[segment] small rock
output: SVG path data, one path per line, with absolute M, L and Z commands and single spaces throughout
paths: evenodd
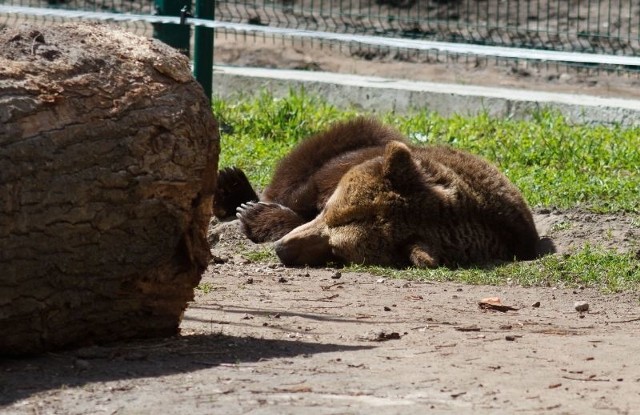
M 505 335 L 505 340 L 510 341 L 515 341 L 516 337 L 512 335 L 507 335 L 506 337 Z
M 538 300 L 537 302 L 536 302 L 533 304 L 532 305 L 533 308 L 539 308 L 541 304 Z
M 211 260 L 212 263 L 215 264 L 224 264 L 228 262 L 230 260 L 227 258 L 223 257 L 213 254 Z
M 574 309 L 579 312 L 585 312 L 589 310 L 589 304 L 585 301 L 576 301 L 574 304 Z
M 391 308 L 386 306 L 384 307 L 384 311 L 391 311 Z
M 376 279 L 376 283 L 384 283 L 386 280 L 386 278 L 381 278 L 377 280 Z
M 252 284 L 254 283 L 254 279 L 251 277 L 250 277 L 246 280 L 246 284 Z
M 279 283 L 285 283 L 289 281 L 285 278 L 284 277 L 280 277 L 278 280 Z
M 562 81 L 568 81 L 572 79 L 572 77 L 571 75 L 566 73 L 563 73 L 559 76 L 559 80 Z
M 360 336 L 360 340 L 376 342 L 389 341 L 387 340 L 401 339 L 400 333 L 396 332 L 389 332 L 382 330 L 378 331 L 373 331 L 369 332 L 363 336 Z
M 340 271 L 336 271 L 331 277 L 333 279 L 340 279 L 342 275 Z

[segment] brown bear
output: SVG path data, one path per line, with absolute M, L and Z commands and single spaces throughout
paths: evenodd
M 517 188 L 493 166 L 479 157 L 445 146 L 413 146 L 397 131 L 370 118 L 358 118 L 335 124 L 325 131 L 303 141 L 279 162 L 270 184 L 256 203 L 254 190 L 240 169 L 224 169 L 219 174 L 219 191 L 214 202 L 217 211 L 229 211 L 233 203 L 222 195 L 238 194 L 251 196 L 237 207 L 237 215 L 247 236 L 254 242 L 275 241 L 275 251 L 285 265 L 321 265 L 331 262 L 390 266 L 447 267 L 477 265 L 500 261 L 535 259 L 538 236 L 530 210 Z

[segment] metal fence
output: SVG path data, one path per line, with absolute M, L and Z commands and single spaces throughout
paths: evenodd
M 138 22 L 128 22 L 127 27 L 149 34 L 149 25 L 140 26 L 140 16 L 164 15 L 177 16 L 186 10 L 193 11 L 198 3 L 215 7 L 215 28 L 220 34 L 240 31 L 255 37 L 269 35 L 281 38 L 303 38 L 307 41 L 335 42 L 366 44 L 365 49 L 394 47 L 425 51 L 436 51 L 454 56 L 475 54 L 508 58 L 577 63 L 590 67 L 623 68 L 636 71 L 640 69 L 640 58 L 636 56 L 640 50 L 640 2 L 629 0 L 216 0 L 0 0 L 0 25 L 6 22 L 6 16 L 2 15 L 2 6 L 26 6 L 33 8 L 64 11 L 68 10 L 136 15 Z M 154 33 L 175 46 L 189 47 L 190 27 L 165 26 L 155 23 Z M 529 53 L 514 54 L 515 48 Z M 587 56 L 577 57 L 570 55 L 576 52 Z
M 38 8 L 51 8 L 73 10 L 96 11 L 119 13 L 148 14 L 154 13 L 156 9 L 154 4 L 154 0 L 0 0 L 0 5 L 15 6 L 24 6 Z M 180 3 L 187 3 L 185 0 Z
M 640 49 L 640 2 L 628 0 L 379 0 L 222 0 L 216 2 L 216 20 L 321 31 L 360 34 L 500 46 L 608 54 L 635 55 Z
M 146 15 L 153 15 L 156 11 L 153 0 L 62 0 L 0 0 L 0 28 L 26 22 L 33 22 L 44 23 L 59 22 L 69 20 L 65 17 L 49 16 L 44 17 L 32 14 L 23 14 L 3 13 L 2 6 L 22 6 L 36 9 L 45 8 L 54 11 L 78 11 L 126 14 L 132 13 Z M 124 21 L 117 24 L 124 27 L 128 30 L 143 35 L 151 36 L 153 31 L 152 25 L 142 20 L 136 21 Z

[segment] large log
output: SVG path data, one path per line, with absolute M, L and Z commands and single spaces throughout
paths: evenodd
M 181 316 L 210 258 L 206 235 L 216 177 L 219 148 L 218 128 L 202 89 L 191 76 L 188 59 L 163 44 L 105 26 L 77 24 L 67 24 L 50 27 L 25 26 L 0 31 L 0 354 L 28 354 L 59 348 L 131 338 L 172 335 L 177 333 Z

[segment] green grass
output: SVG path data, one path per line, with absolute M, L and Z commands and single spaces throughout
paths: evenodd
M 391 113 L 378 115 L 384 122 L 396 127 L 416 143 L 433 143 L 448 144 L 483 156 L 497 165 L 520 189 L 531 206 L 568 208 L 579 207 L 597 212 L 640 212 L 640 128 L 625 128 L 618 126 L 598 126 L 572 125 L 557 113 L 541 111 L 534 114 L 530 120 L 497 119 L 484 114 L 472 117 L 453 116 L 449 118 L 426 112 L 401 115 Z M 253 184 L 259 188 L 266 186 L 278 160 L 303 138 L 327 127 L 333 122 L 359 115 L 356 110 L 341 110 L 316 97 L 310 96 L 301 91 L 291 91 L 288 97 L 277 99 L 264 92 L 254 99 L 216 100 L 213 105 L 222 130 L 222 148 L 220 166 L 238 166 L 245 170 Z M 598 285 L 610 290 L 627 289 L 632 286 L 640 287 L 638 259 L 628 256 L 588 248 L 568 257 L 549 256 L 535 262 L 511 264 L 490 269 L 466 270 L 382 270 L 366 268 L 370 272 L 413 278 L 455 280 L 473 283 L 502 283 L 510 281 L 525 285 L 555 284 L 582 285 Z M 252 256 L 251 261 L 272 260 L 274 255 L 261 252 Z
M 275 253 L 272 249 L 264 248 L 260 248 L 254 250 L 248 249 L 242 252 L 240 255 L 248 261 L 253 262 L 279 262 L 279 260 Z
M 206 295 L 215 290 L 215 286 L 212 284 L 208 282 L 201 282 L 195 289 Z
M 507 283 L 525 286 L 548 286 L 575 287 L 579 286 L 599 288 L 611 292 L 640 289 L 640 264 L 633 254 L 620 254 L 587 246 L 573 255 L 549 255 L 535 261 L 510 263 L 490 268 L 479 268 L 452 270 L 443 268 L 433 269 L 419 269 L 413 268 L 399 270 L 380 267 L 351 265 L 346 270 L 352 272 L 368 272 L 376 275 L 414 280 L 437 281 L 456 281 L 472 284 L 503 285 Z

